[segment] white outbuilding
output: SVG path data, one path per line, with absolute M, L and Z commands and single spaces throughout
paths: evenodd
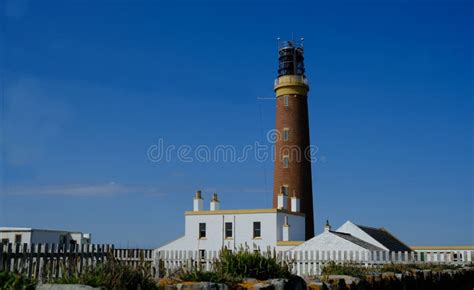
M 332 251 L 381 251 L 410 252 L 412 249 L 399 240 L 384 228 L 375 228 L 353 224 L 350 220 L 334 231 L 332 230 L 329 222 L 327 222 L 322 233 L 307 241 L 291 249 L 292 251 L 305 250 Z
M 56 230 L 14 227 L 0 227 L 0 239 L 2 244 L 6 244 L 10 243 L 15 244 L 46 244 L 69 245 L 91 244 L 91 235 L 88 233 L 84 233 L 76 231 Z

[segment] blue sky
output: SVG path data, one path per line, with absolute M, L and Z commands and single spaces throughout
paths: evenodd
M 465 245 L 474 243 L 473 214 L 473 5 L 471 1 L 340 1 L 183 2 L 165 1 L 22 1 L 6 1 L 1 8 L 0 70 L 2 82 L 2 111 L 0 225 L 74 229 L 92 233 L 94 241 L 132 247 L 154 247 L 182 235 L 184 228 L 184 210 L 190 210 L 195 189 L 202 189 L 208 202 L 212 190 L 219 193 L 223 208 L 262 208 L 271 206 L 272 163 L 249 159 L 244 162 L 181 162 L 175 158 L 168 162 L 151 162 L 147 156 L 147 149 L 161 139 L 167 144 L 197 146 L 232 145 L 239 149 L 256 142 L 266 143 L 266 132 L 274 127 L 274 101 L 270 99 L 276 74 L 276 37 L 287 38 L 304 36 L 307 75 L 311 88 L 309 102 L 311 141 L 318 147 L 317 160 L 313 165 L 313 187 L 317 233 L 328 218 L 335 227 L 348 220 L 365 225 L 386 227 L 407 243 L 413 245 Z

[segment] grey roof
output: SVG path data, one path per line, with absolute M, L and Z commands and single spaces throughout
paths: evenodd
M 331 233 L 340 237 L 355 244 L 364 248 L 370 251 L 382 251 L 384 250 L 380 248 L 351 235 L 351 234 L 333 231 L 331 231 Z
M 402 251 L 406 251 L 410 252 L 411 248 L 399 240 L 389 232 L 383 228 L 374 228 L 365 226 L 357 225 L 359 228 L 376 240 L 384 246 L 391 251 L 398 251 L 396 252 Z

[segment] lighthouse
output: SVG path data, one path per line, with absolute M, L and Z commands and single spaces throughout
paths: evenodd
M 273 87 L 276 95 L 276 127 L 277 137 L 275 141 L 274 180 L 273 203 L 274 209 L 279 207 L 278 199 L 284 197 L 291 212 L 295 205 L 294 200 L 298 200 L 301 212 L 305 214 L 305 239 L 308 240 L 314 236 L 314 223 L 312 185 L 311 162 L 309 156 L 310 144 L 308 110 L 308 96 L 309 86 L 305 75 L 303 39 L 299 41 L 279 41 L 278 50 L 278 76 Z

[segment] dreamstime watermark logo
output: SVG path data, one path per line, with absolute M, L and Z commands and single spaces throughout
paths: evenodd
M 266 135 L 267 143 L 263 143 L 256 141 L 252 144 L 247 144 L 242 146 L 228 145 L 220 144 L 212 147 L 208 145 L 196 145 L 198 146 L 166 144 L 164 139 L 160 138 L 156 144 L 150 145 L 147 151 L 147 156 L 149 161 L 157 163 L 162 162 L 170 162 L 174 160 L 187 163 L 194 162 L 206 163 L 209 162 L 223 162 L 240 163 L 254 160 L 258 162 L 276 161 L 278 159 L 286 165 L 295 162 L 317 162 L 318 159 L 316 155 L 318 151 L 318 147 L 314 145 L 307 146 L 306 149 L 292 143 L 286 144 L 286 141 L 278 142 L 282 140 L 282 135 L 280 131 L 273 129 L 268 131 Z

